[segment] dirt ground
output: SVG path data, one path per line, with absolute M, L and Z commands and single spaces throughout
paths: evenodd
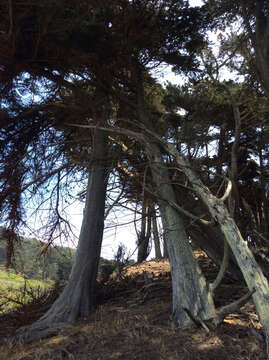
M 227 317 L 222 325 L 208 333 L 202 328 L 195 327 L 183 331 L 177 329 L 172 321 L 171 307 L 172 295 L 171 287 L 170 268 L 167 260 L 145 262 L 139 265 L 135 265 L 127 268 L 122 279 L 111 279 L 100 291 L 98 300 L 103 303 L 89 320 L 79 320 L 74 328 L 64 331 L 57 336 L 27 345 L 6 345 L 0 347 L 0 360 L 45 360 L 49 359 L 110 360 L 212 360 L 218 359 L 241 360 L 265 360 L 264 344 L 259 321 L 252 302 L 249 302 L 237 312 Z M 244 286 L 233 283 L 226 277 L 216 293 L 215 302 L 217 307 L 225 305 L 245 294 L 247 290 Z M 196 252 L 195 254 L 208 280 L 213 281 L 218 270 L 202 252 Z M 12 335 L 19 324 L 19 316 L 12 318 L 3 318 L 0 327 L 0 338 L 8 334 Z M 28 308 L 29 323 L 38 315 L 32 315 Z

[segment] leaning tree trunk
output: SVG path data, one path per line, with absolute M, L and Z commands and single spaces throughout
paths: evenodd
M 180 169 L 184 172 L 196 193 L 207 206 L 212 217 L 220 227 L 222 232 L 232 251 L 241 270 L 250 291 L 256 290 L 253 296 L 254 301 L 266 339 L 267 347 L 267 353 L 269 356 L 269 288 L 267 280 L 262 272 L 246 242 L 242 237 L 240 232 L 235 222 L 231 217 L 224 203 L 223 199 L 217 199 L 202 182 L 192 169 L 186 159 L 177 152 L 173 145 L 166 143 L 159 138 L 159 142 L 162 143 L 167 152 L 174 156 Z
M 93 153 L 90 162 L 86 202 L 83 215 L 83 220 L 74 264 L 67 284 L 62 293 L 49 310 L 36 322 L 29 327 L 21 328 L 17 334 L 20 340 L 27 342 L 39 339 L 56 333 L 67 324 L 80 317 L 83 318 L 88 317 L 95 307 L 95 291 L 97 272 L 100 255 L 104 224 L 104 215 L 106 191 L 108 172 L 104 165 L 104 159 L 106 159 L 107 138 L 102 131 L 95 129 L 93 145 Z
M 184 309 L 186 309 L 196 317 L 203 319 L 207 319 L 215 317 L 215 309 L 211 293 L 205 279 L 197 262 L 194 257 L 184 226 L 182 218 L 174 208 L 169 204 L 176 201 L 175 194 L 169 178 L 168 170 L 163 160 L 159 149 L 157 145 L 153 143 L 148 147 L 152 177 L 156 187 L 156 191 L 159 201 L 160 209 L 169 257 L 171 268 L 173 295 L 173 317 L 179 327 L 184 328 L 190 324 L 190 318 Z

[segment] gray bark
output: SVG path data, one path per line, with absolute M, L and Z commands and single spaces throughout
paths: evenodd
M 163 235 L 163 258 L 166 258 L 164 259 L 168 258 L 168 252 L 167 245 L 166 236 L 164 232 Z
M 195 192 L 207 206 L 212 217 L 220 226 L 222 232 L 232 251 L 241 270 L 250 291 L 256 290 L 253 296 L 254 302 L 266 337 L 267 349 L 267 353 L 269 353 L 269 288 L 268 283 L 247 244 L 242 237 L 238 228 L 235 222 L 231 217 L 225 205 L 221 199 L 217 199 L 195 174 L 184 157 L 180 156 L 172 145 L 166 144 L 161 140 L 160 140 L 168 152 L 175 157 L 179 166 L 186 176 L 192 185 Z
M 156 190 L 159 200 L 159 204 L 168 251 L 171 268 L 173 295 L 173 317 L 179 327 L 184 328 L 190 324 L 190 319 L 184 309 L 186 308 L 196 317 L 203 319 L 207 319 L 215 316 L 215 309 L 212 297 L 205 279 L 194 257 L 184 226 L 183 220 L 175 209 L 168 204 L 177 201 L 169 178 L 168 171 L 164 163 L 159 149 L 157 145 L 152 143 L 148 152 L 151 159 L 150 165 L 151 167 L 153 180 L 156 186 Z
M 75 260 L 68 283 L 60 296 L 44 316 L 29 327 L 21 328 L 17 333 L 16 338 L 24 342 L 28 342 L 57 333 L 61 328 L 74 321 L 79 317 L 86 318 L 95 308 L 95 290 L 97 273 L 100 256 L 104 225 L 104 212 L 108 172 L 104 165 L 104 161 L 107 155 L 107 138 L 101 130 L 96 129 L 94 136 L 92 155 L 90 163 L 86 201 L 84 210 L 83 219 Z
M 193 315 L 202 319 L 208 319 L 216 315 L 212 296 L 208 286 L 199 266 L 194 257 L 184 226 L 182 218 L 179 214 L 170 204 L 176 202 L 176 197 L 170 180 L 167 166 L 163 160 L 159 145 L 151 138 L 147 144 L 145 144 L 147 156 L 150 161 L 150 167 L 153 181 L 155 185 L 164 231 L 164 237 L 166 241 L 171 268 L 172 285 L 173 293 L 173 318 L 179 327 L 182 328 L 189 326 L 191 321 L 189 317 L 184 309 L 188 309 Z M 134 73 L 137 86 L 137 109 L 139 121 L 148 129 L 152 129 L 153 125 L 147 112 L 147 108 L 145 103 L 143 77 L 141 70 L 138 67 Z

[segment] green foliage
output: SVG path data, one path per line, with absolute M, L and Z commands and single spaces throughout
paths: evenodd
M 44 244 L 33 238 L 21 238 L 19 242 L 15 244 L 13 267 L 14 267 L 13 272 L 21 275 L 15 275 L 24 278 L 30 278 L 38 280 L 44 280 L 48 279 L 53 280 L 67 280 L 74 261 L 75 250 L 66 247 L 52 247 L 48 249 L 46 253 L 42 254 L 42 249 Z M 5 249 L 6 245 L 5 240 L 0 235 L 0 266 L 5 264 L 6 253 Z
M 40 297 L 45 292 L 52 287 L 53 283 L 52 281 L 43 282 L 41 281 L 30 279 L 32 280 L 26 280 L 21 276 L 12 272 L 6 272 L 2 266 L 0 269 L 0 312 L 7 312 L 16 307 L 22 306 Z

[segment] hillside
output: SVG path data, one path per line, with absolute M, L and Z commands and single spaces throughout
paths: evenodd
M 48 280 L 46 279 L 56 280 L 60 278 L 64 280 L 67 280 L 74 260 L 75 250 L 67 247 L 55 246 L 51 246 L 43 255 L 42 250 L 44 248 L 45 244 L 34 238 L 28 238 L 20 237 L 18 242 L 15 243 L 13 267 L 14 272 L 21 274 L 24 277 L 39 280 Z M 3 235 L 3 231 L 0 227 L 0 266 L 4 266 L 6 259 L 6 242 Z
M 262 336 L 258 319 L 251 301 L 241 308 L 239 312 L 229 315 L 221 326 L 215 330 L 211 330 L 209 334 L 202 328 L 194 327 L 185 331 L 177 330 L 171 319 L 171 284 L 169 263 L 165 260 L 145 262 L 141 264 L 127 267 L 121 279 L 112 275 L 109 281 L 99 291 L 99 307 L 89 320 L 82 320 L 76 323 L 75 327 L 64 331 L 58 335 L 40 342 L 27 345 L 21 345 L 13 348 L 3 345 L 0 349 L 0 359 L 21 360 L 73 359 L 86 360 L 176 360 L 208 360 L 223 359 L 236 360 L 265 360 Z M 221 286 L 216 293 L 216 306 L 222 306 L 241 296 L 248 291 L 243 285 L 231 283 L 230 278 L 225 278 Z M 41 315 L 34 306 L 24 317 L 22 311 L 20 317 L 15 315 L 2 319 L 0 331 L 0 338 L 8 333 L 12 335 L 19 326 L 26 323 L 30 323 Z M 212 281 L 217 273 L 217 269 L 207 257 L 201 252 L 194 253 L 208 279 Z

